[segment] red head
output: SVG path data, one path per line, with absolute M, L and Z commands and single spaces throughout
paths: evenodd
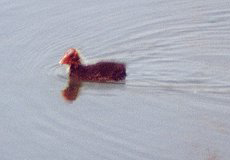
M 76 49 L 72 48 L 71 48 L 69 49 L 65 52 L 65 53 L 64 57 L 59 61 L 59 64 L 69 64 L 67 65 L 76 64 L 81 64 L 79 53 Z

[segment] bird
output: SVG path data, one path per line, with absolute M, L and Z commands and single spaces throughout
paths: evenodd
M 127 76 L 126 71 L 126 64 L 124 63 L 115 62 L 111 61 L 101 61 L 94 64 L 83 64 L 82 62 L 82 58 L 80 57 L 80 53 L 77 49 L 73 48 L 71 48 L 66 51 L 64 55 L 59 62 L 60 65 L 64 64 L 68 65 L 69 69 L 69 78 L 72 79 L 79 81 L 98 82 L 116 82 L 125 80 L 126 76 Z

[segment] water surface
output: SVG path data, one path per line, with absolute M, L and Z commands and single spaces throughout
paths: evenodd
M 164 160 L 168 159 L 185 160 L 227 160 L 230 156 L 230 82 L 230 16 L 229 1 L 225 0 L 186 1 L 180 0 L 171 1 L 167 0 L 146 0 L 90 1 L 76 0 L 59 1 L 49 0 L 45 1 L 25 0 L 17 1 L 2 0 L 0 11 L 0 52 L 0 84 L 1 88 L 0 105 L 0 145 L 0 159 L 7 160 L 16 159 L 20 160 L 29 159 L 66 159 L 70 160 L 80 159 L 84 160 L 97 159 L 125 159 L 155 159 Z M 92 63 L 102 59 L 120 61 L 127 64 L 127 78 L 125 84 L 107 84 L 83 83 L 77 100 L 71 103 L 66 102 L 60 92 L 67 86 L 68 80 L 64 67 L 57 64 L 65 51 L 71 47 L 80 49 L 86 63 Z

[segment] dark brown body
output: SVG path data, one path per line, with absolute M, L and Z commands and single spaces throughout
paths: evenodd
M 76 78 L 77 80 L 84 81 L 106 82 L 113 81 L 117 81 L 124 80 L 126 76 L 126 69 L 125 64 L 121 63 L 111 62 L 98 62 L 98 63 L 90 65 L 78 64 L 71 64 L 70 67 L 70 72 L 69 74 L 71 78 Z

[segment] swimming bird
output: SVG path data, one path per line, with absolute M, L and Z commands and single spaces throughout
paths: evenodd
M 124 80 L 126 77 L 126 66 L 124 63 L 120 63 L 108 61 L 103 61 L 93 64 L 88 65 L 84 64 L 82 64 L 81 58 L 79 54 L 79 51 L 73 48 L 69 48 L 65 53 L 64 57 L 60 60 L 59 64 L 65 64 L 69 65 L 69 78 L 81 81 L 101 82 L 112 82 Z

